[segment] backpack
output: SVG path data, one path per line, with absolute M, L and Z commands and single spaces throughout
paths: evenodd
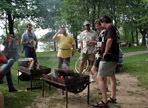
M 9 58 L 13 57 L 15 60 L 19 58 L 18 50 L 17 46 L 18 48 L 16 41 L 16 39 L 11 37 L 10 37 L 8 41 L 6 43 L 6 41 L 2 44 L 6 47 L 4 47 L 4 52 L 7 52 L 8 54 L 8 58 Z

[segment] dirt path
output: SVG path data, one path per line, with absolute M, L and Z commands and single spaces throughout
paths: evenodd
M 118 103 L 116 105 L 110 104 L 110 108 L 148 108 L 148 91 L 145 90 L 145 89 L 138 86 L 139 82 L 136 78 L 124 73 L 125 74 L 118 74 L 116 75 L 117 79 L 117 101 Z M 87 100 L 86 102 L 87 96 L 87 89 L 86 89 L 82 92 L 78 94 L 69 93 L 68 97 L 69 101 L 68 106 L 70 108 L 93 108 L 92 105 L 92 104 L 101 99 L 101 95 L 99 95 L 97 90 L 95 89 L 98 88 L 98 83 L 96 82 L 90 84 L 90 105 L 87 105 Z M 45 98 L 38 98 L 38 97 L 30 104 L 32 105 L 25 107 L 28 108 L 65 108 L 65 95 L 63 95 L 61 94 L 61 90 L 58 90 L 56 94 L 55 92 L 52 96 L 49 96 L 47 93 Z M 126 53 L 125 52 L 124 57 L 131 56 L 133 55 L 147 53 L 147 51 L 137 51 L 139 52 Z M 109 92 L 108 91 L 108 95 L 112 94 Z M 110 91 L 110 87 L 109 86 L 109 91 Z
M 118 74 L 117 77 L 117 98 L 118 104 L 114 105 L 110 104 L 110 108 L 148 108 L 148 91 L 138 86 L 138 82 L 137 78 L 131 76 L 127 74 Z M 93 108 L 92 106 L 93 102 L 94 104 L 97 100 L 98 102 L 100 97 L 101 99 L 101 95 L 98 94 L 96 89 L 98 86 L 97 82 L 93 83 L 91 83 L 90 88 L 90 105 L 87 105 L 86 97 L 87 95 L 87 89 L 86 89 L 81 93 L 77 94 L 69 93 L 69 100 L 68 107 L 71 108 Z M 58 92 L 53 94 L 54 95 L 44 98 L 37 98 L 30 104 L 32 105 L 25 108 L 28 108 L 34 107 L 41 108 L 65 108 L 65 95 L 63 95 L 61 94 L 61 90 L 58 90 Z M 111 92 L 108 92 L 109 96 L 111 93 Z M 110 91 L 110 87 L 109 90 Z M 47 97 L 47 94 L 46 95 Z

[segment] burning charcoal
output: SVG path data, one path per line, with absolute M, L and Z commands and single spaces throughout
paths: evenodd
M 32 70 L 34 66 L 34 62 L 33 58 L 25 58 L 23 59 L 19 59 L 18 61 L 18 65 L 21 66 L 28 68 L 30 70 Z

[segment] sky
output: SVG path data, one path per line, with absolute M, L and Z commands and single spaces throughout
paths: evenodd
M 38 38 L 39 38 L 49 32 L 49 30 L 48 29 L 44 29 L 38 28 L 34 31 L 37 37 Z M 1 29 L 3 28 L 0 28 L 0 35 L 4 34 L 4 30 Z M 0 24 L 0 27 L 4 26 L 1 24 Z

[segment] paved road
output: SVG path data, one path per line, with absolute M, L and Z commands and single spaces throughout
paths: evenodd
M 141 54 L 148 53 L 148 51 L 138 51 L 136 52 L 124 53 L 123 57 L 126 57 L 136 55 Z
M 123 57 L 126 57 L 140 54 L 148 53 L 148 51 L 138 51 L 136 52 L 124 53 Z M 57 58 L 50 58 L 48 59 L 38 59 L 38 61 L 57 61 Z M 78 57 L 73 57 L 70 59 L 74 60 L 78 59 Z

